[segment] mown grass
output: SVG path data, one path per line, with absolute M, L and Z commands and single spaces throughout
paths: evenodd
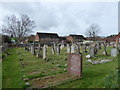
M 3 65 L 3 70 L 2 68 L 3 74 L 3 88 L 21 88 L 25 87 L 25 83 L 22 79 L 22 76 L 25 75 L 25 78 L 33 79 L 34 78 L 43 77 L 57 74 L 67 72 L 67 66 L 64 65 L 67 64 L 67 57 L 68 57 L 67 53 L 66 48 L 63 48 L 60 55 L 54 54 L 54 56 L 51 52 L 50 46 L 47 51 L 47 59 L 48 61 L 43 60 L 42 58 L 38 58 L 30 53 L 30 52 L 24 50 L 24 48 L 18 48 L 8 49 L 10 50 L 6 51 L 10 53 L 10 55 L 4 58 Z M 110 55 L 111 46 L 107 50 L 109 55 L 108 56 L 102 55 L 103 49 L 103 48 L 99 51 L 98 55 L 97 55 L 93 58 L 90 59 L 95 60 L 112 59 L 114 59 L 114 61 L 107 63 L 102 64 L 94 65 L 89 64 L 89 66 L 85 66 L 87 65 L 86 60 L 87 60 L 85 56 L 89 53 L 83 53 L 83 78 L 78 80 L 76 80 L 72 82 L 70 82 L 56 86 L 56 87 L 63 88 L 95 88 L 104 87 L 104 80 L 103 80 L 105 76 L 113 71 L 113 69 L 117 67 L 118 60 L 117 56 L 116 58 L 112 58 Z M 19 58 L 17 52 L 18 51 L 19 51 L 22 58 L 23 58 L 24 68 L 22 68 L 21 63 L 20 65 Z M 24 70 L 22 73 L 21 70 Z M 28 81 L 31 82 L 31 80 Z M 42 52 L 41 53 L 42 55 Z
M 25 84 L 24 83 L 22 80 L 22 76 L 21 78 L 22 74 L 21 72 L 20 69 L 21 71 L 21 66 L 19 64 L 18 60 L 17 49 L 15 48 L 11 49 L 10 49 L 7 51 L 11 54 L 8 56 L 4 59 L 3 58 L 2 69 L 2 88 L 23 88 Z

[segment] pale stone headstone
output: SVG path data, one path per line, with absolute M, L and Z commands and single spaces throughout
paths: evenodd
M 71 48 L 69 44 L 67 44 L 67 53 L 70 53 L 71 52 Z
M 55 50 L 53 46 L 51 46 L 52 55 L 53 54 L 55 54 Z
M 114 49 L 111 49 L 111 55 L 112 57 L 116 57 L 118 53 L 118 52 L 116 48 L 112 48 Z
M 92 47 L 90 49 L 90 57 L 94 57 L 95 55 L 95 49 L 96 48 Z
M 64 44 L 61 44 L 60 49 L 63 49 L 64 48 Z
M 55 53 L 57 51 L 57 47 L 55 43 L 54 42 L 54 47 Z
M 41 47 L 39 43 L 38 50 L 37 57 L 40 58 L 42 56 L 40 52 L 40 49 Z
M 71 48 L 71 53 L 75 53 L 75 47 L 72 43 Z
M 68 61 L 68 73 L 70 73 L 72 75 L 82 77 L 82 54 L 77 54 L 71 53 L 73 54 L 69 54 Z
M 33 44 L 31 47 L 31 52 L 34 56 L 35 54 L 35 49 Z
M 59 56 L 60 52 L 60 45 L 58 43 L 57 48 L 57 53 Z
M 46 61 L 47 56 L 47 52 L 46 45 L 44 45 L 43 48 L 43 59 L 45 59 Z

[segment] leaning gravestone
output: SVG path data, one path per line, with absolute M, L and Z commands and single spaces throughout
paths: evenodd
M 112 57 L 116 57 L 118 53 L 117 49 L 115 48 L 114 47 L 111 51 L 111 55 Z
M 77 54 L 71 53 L 73 54 L 69 54 L 68 61 L 68 73 L 72 75 L 82 77 L 82 54 Z

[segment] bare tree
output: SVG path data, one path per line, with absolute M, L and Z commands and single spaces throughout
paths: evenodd
M 88 36 L 92 38 L 94 39 L 92 40 L 96 40 L 96 38 L 100 32 L 100 25 L 99 25 L 95 23 L 93 23 L 93 25 L 92 23 L 88 29 L 87 28 L 86 35 Z
M 5 33 L 9 34 L 18 39 L 18 42 L 20 40 L 25 36 L 31 33 L 33 28 L 35 27 L 35 22 L 31 20 L 30 19 L 27 15 L 21 15 L 20 18 L 18 18 L 14 15 L 9 16 L 5 17 L 4 23 L 5 22 L 3 26 L 2 24 L 2 32 Z

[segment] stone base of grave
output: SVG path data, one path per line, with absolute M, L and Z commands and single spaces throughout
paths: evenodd
M 31 81 L 33 82 L 32 85 L 33 87 L 38 88 L 44 88 L 53 87 L 57 85 L 65 83 L 71 81 L 76 80 L 81 78 L 79 77 L 71 76 L 70 74 L 66 73 L 62 74 L 60 74 L 47 77 L 40 78 L 34 79 Z

